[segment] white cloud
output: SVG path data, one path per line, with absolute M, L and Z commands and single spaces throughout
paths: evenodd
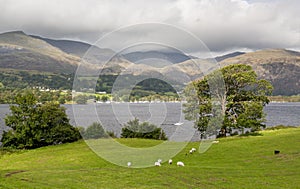
M 118 28 L 133 24 L 149 22 L 161 22 L 175 25 L 191 32 L 204 41 L 212 51 L 226 51 L 232 49 L 246 48 L 250 49 L 271 48 L 300 48 L 300 2 L 297 0 L 279 0 L 273 1 L 269 0 L 251 0 L 247 1 L 239 0 L 155 0 L 152 1 L 146 0 L 36 0 L 0 0 L 0 31 L 4 32 L 10 30 L 23 30 L 28 33 L 42 35 L 47 37 L 80 39 L 81 40 L 93 41 L 104 34 Z M 181 41 L 178 38 L 178 44 L 191 45 L 190 51 L 198 51 L 191 41 Z

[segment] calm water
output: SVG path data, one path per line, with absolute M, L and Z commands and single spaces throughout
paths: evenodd
M 188 133 L 184 133 L 183 130 L 178 132 L 185 137 L 189 137 L 190 131 L 193 130 L 192 123 L 184 120 L 184 116 L 181 112 L 182 108 L 180 103 L 155 103 L 135 104 L 123 103 L 117 104 L 113 103 L 113 104 L 80 105 L 65 105 L 70 121 L 72 125 L 87 126 L 96 121 L 100 121 L 106 130 L 115 132 L 118 136 L 121 130 L 121 126 L 128 121 L 136 117 L 143 121 L 147 121 L 161 126 L 169 137 L 181 129 L 181 126 L 175 126 L 174 123 L 183 122 L 185 126 L 188 125 Z M 271 103 L 265 107 L 265 113 L 267 113 L 267 120 L 266 125 L 268 126 L 283 125 L 300 126 L 300 103 Z M 9 105 L 0 105 L 0 124 L 3 130 L 4 126 L 4 116 L 9 113 Z
M 267 119 L 266 125 L 269 126 L 283 125 L 296 126 L 300 126 L 300 102 L 295 102 L 297 103 L 271 103 L 266 106 L 264 110 L 267 115 L 266 119 Z

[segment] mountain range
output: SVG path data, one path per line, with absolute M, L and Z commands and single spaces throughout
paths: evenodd
M 198 78 L 206 74 L 218 66 L 217 61 L 221 67 L 230 64 L 246 64 L 251 65 L 260 78 L 268 79 L 274 86 L 274 95 L 289 95 L 300 94 L 300 89 L 299 85 L 300 77 L 300 52 L 283 49 L 266 49 L 248 53 L 240 52 L 235 52 L 210 59 L 201 59 L 184 54 L 178 51 L 168 51 L 170 52 L 155 50 L 130 52 L 125 54 L 118 54 L 110 49 L 100 48 L 87 43 L 69 40 L 60 40 L 52 39 L 36 36 L 28 35 L 21 31 L 14 31 L 0 34 L 0 67 L 2 74 L 13 71 L 17 72 L 21 71 L 30 73 L 34 72 L 52 74 L 74 74 L 80 64 L 87 70 L 97 70 L 101 64 L 102 71 L 101 74 L 110 75 L 125 74 L 139 76 L 154 77 L 177 83 L 185 83 Z M 2 82 L 5 86 L 5 79 L 2 79 Z

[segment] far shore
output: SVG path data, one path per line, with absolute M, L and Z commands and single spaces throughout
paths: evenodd
M 291 96 L 269 96 L 269 98 L 270 102 L 275 103 L 290 102 L 300 102 L 300 95 L 295 95 Z

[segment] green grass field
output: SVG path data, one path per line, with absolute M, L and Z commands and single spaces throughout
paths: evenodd
M 262 136 L 240 137 L 233 137 L 221 139 L 218 144 L 213 144 L 209 150 L 203 154 L 195 153 L 186 157 L 186 153 L 190 148 L 194 147 L 198 148 L 199 143 L 191 143 L 173 159 L 175 164 L 171 165 L 163 163 L 161 167 L 154 167 L 138 169 L 116 166 L 100 158 L 82 141 L 70 144 L 46 147 L 34 150 L 17 151 L 12 153 L 0 154 L 0 188 L 181 188 L 289 188 L 300 188 L 300 128 L 263 131 Z M 135 139 L 117 139 L 121 142 L 129 146 L 147 147 L 160 143 L 158 141 Z M 181 160 L 185 163 L 185 167 L 177 167 L 175 161 Z M 282 151 L 279 155 L 274 155 L 274 150 L 278 150 Z

